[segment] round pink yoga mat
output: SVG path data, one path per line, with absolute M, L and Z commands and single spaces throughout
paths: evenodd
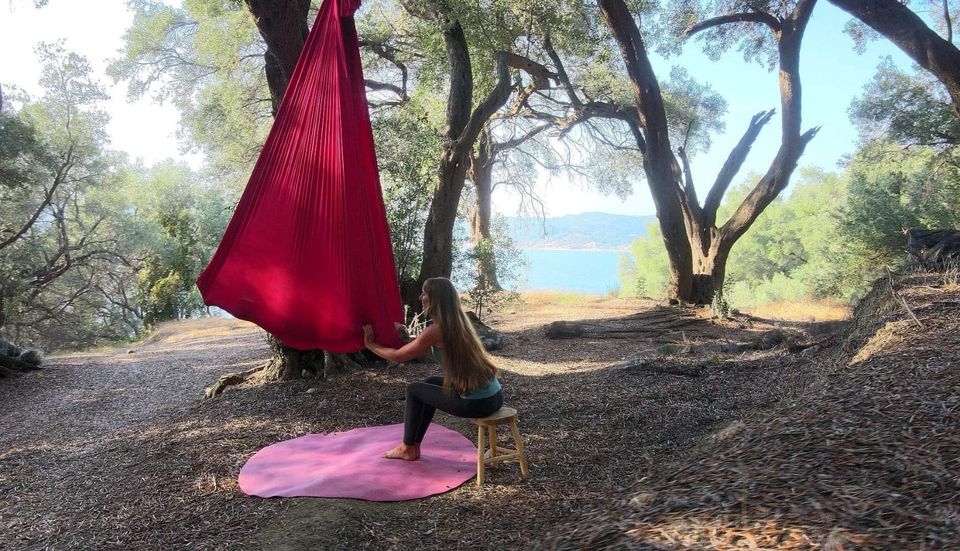
M 399 501 L 420 498 L 448 491 L 462 484 L 476 474 L 476 448 L 470 440 L 457 432 L 436 424 L 431 424 L 422 443 L 420 459 L 412 462 L 382 458 L 383 454 L 402 442 L 403 424 L 385 426 L 366 427 L 330 434 L 311 434 L 270 445 L 253 455 L 242 468 L 239 475 L 239 487 L 247 495 L 263 497 L 291 497 L 302 496 L 362 499 L 372 501 Z

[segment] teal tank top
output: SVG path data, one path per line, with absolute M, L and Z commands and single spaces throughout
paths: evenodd
M 460 394 L 461 397 L 465 399 L 482 399 L 490 397 L 501 391 L 502 387 L 498 379 L 494 376 L 486 386 L 474 390 L 466 394 Z M 443 354 L 442 349 L 435 347 L 431 347 L 431 355 L 437 362 L 442 364 L 443 360 Z

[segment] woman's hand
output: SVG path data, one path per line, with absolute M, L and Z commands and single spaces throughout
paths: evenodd
M 368 323 L 362 326 L 365 346 L 378 356 L 387 360 L 397 362 L 404 362 L 422 356 L 427 353 L 432 345 L 440 343 L 441 339 L 439 327 L 435 325 L 429 327 L 419 334 L 416 339 L 402 346 L 399 350 L 379 344 L 375 341 L 372 328 Z
M 374 333 L 371 324 L 363 324 L 362 329 L 364 338 L 364 342 L 365 346 L 369 348 L 371 344 L 375 342 L 374 339 Z

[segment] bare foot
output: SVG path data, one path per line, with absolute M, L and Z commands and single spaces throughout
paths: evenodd
M 390 459 L 400 459 L 408 461 L 412 461 L 417 460 L 420 456 L 420 445 L 413 445 L 409 446 L 401 443 L 400 445 L 387 452 L 383 457 Z

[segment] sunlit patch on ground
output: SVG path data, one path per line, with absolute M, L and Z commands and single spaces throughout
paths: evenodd
M 850 305 L 837 301 L 779 301 L 771 303 L 740 309 L 742 311 L 758 317 L 767 319 L 811 322 L 826 321 L 834 321 L 846 319 L 850 316 L 852 309 Z

